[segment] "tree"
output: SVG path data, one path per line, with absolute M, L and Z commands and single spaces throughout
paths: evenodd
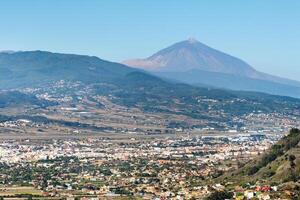
M 295 155 L 289 155 L 289 160 L 291 168 L 294 169 L 296 166 L 295 162 L 294 162 L 296 159 Z
M 289 155 L 289 160 L 290 162 L 294 162 L 295 158 L 296 159 L 295 155 Z
M 290 131 L 290 133 L 300 133 L 300 129 L 296 128 L 292 128 Z
M 232 192 L 224 191 L 217 191 L 213 193 L 208 197 L 207 196 L 206 200 L 220 200 L 231 199 L 233 197 L 233 193 Z

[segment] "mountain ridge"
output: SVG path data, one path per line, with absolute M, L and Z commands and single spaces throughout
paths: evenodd
M 169 72 L 151 72 L 160 77 L 176 81 L 180 80 L 180 81 L 185 83 L 202 87 L 204 86 L 207 87 L 225 89 L 240 91 L 251 91 L 268 93 L 276 95 L 291 96 L 296 97 L 300 97 L 300 88 L 296 86 L 293 86 L 285 84 L 275 83 L 271 81 L 265 80 L 261 80 L 250 78 L 233 75 L 213 72 L 209 72 L 200 70 L 191 70 L 183 73 Z
M 4 72 L 0 74 L 0 89 L 7 89 L 19 87 L 29 86 L 62 79 L 65 80 L 74 80 L 86 82 L 100 81 L 107 80 L 111 80 L 120 76 L 123 76 L 128 73 L 137 70 L 118 63 L 106 61 L 94 56 L 90 56 L 71 54 L 66 54 L 54 53 L 46 51 L 41 51 L 20 51 L 13 53 L 0 53 L 0 72 Z

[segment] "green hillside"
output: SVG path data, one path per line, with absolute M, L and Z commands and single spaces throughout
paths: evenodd
M 300 197 L 300 144 L 300 129 L 292 129 L 288 135 L 284 137 L 278 142 L 272 146 L 269 150 L 255 160 L 251 161 L 244 166 L 234 172 L 228 173 L 220 177 L 215 180 L 216 182 L 220 182 L 225 185 L 228 185 L 228 189 L 232 189 L 238 186 L 245 187 L 247 188 L 247 185 L 263 185 L 278 186 L 280 192 L 287 190 L 294 192 L 294 196 Z

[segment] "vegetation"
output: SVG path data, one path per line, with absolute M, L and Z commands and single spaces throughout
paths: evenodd
M 53 105 L 56 105 L 56 103 L 50 102 L 45 100 L 41 100 L 34 96 L 35 95 L 30 95 L 15 91 L 11 91 L 9 92 L 0 92 L 0 108 L 2 108 L 10 106 L 23 105 L 21 106 L 27 105 L 31 105 L 36 106 L 45 107 Z
M 299 147 L 300 139 L 300 130 L 295 128 L 290 130 L 289 134 L 285 136 L 279 141 L 275 144 L 264 154 L 260 156 L 256 159 L 240 167 L 241 168 L 234 172 L 217 178 L 218 181 L 222 180 L 227 182 L 232 181 L 237 184 L 242 185 L 251 182 L 251 183 L 262 182 L 262 184 L 277 185 L 285 183 L 292 182 L 296 183 L 300 178 L 300 145 Z
M 265 154 L 259 162 L 251 168 L 249 170 L 248 175 L 253 175 L 259 171 L 262 168 L 266 166 L 272 162 L 292 148 L 296 147 L 300 141 L 300 130 L 293 128 L 295 129 L 291 129 L 290 134 L 282 138 L 282 139 L 279 143 L 272 146 L 269 152 Z M 293 167 L 295 167 L 294 160 L 297 158 L 293 155 L 290 155 L 290 162 L 292 163 Z
M 224 191 L 217 191 L 213 193 L 208 197 L 205 199 L 210 200 L 220 200 L 231 199 L 233 197 L 233 193 L 232 192 Z

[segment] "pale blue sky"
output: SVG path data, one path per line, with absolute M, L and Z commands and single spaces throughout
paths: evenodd
M 208 45 L 243 59 L 258 70 L 299 80 L 300 68 L 300 1 L 295 0 L 172 0 L 57 0 L 0 0 L 0 50 L 45 50 L 59 52 L 95 55 L 107 60 L 118 61 L 130 58 L 141 57 L 146 57 L 159 50 L 175 42 L 183 40 L 191 36 Z

